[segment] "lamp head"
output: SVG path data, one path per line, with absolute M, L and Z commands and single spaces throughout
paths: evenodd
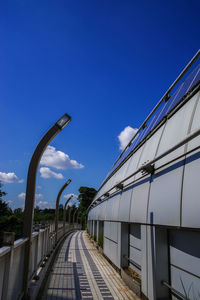
M 71 183 L 71 179 L 67 179 L 69 180 L 66 182 L 67 185 Z
M 67 114 L 64 114 L 56 123 L 56 124 L 61 130 L 71 121 L 71 117 Z

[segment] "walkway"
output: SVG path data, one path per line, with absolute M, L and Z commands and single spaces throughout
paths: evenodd
M 86 232 L 80 231 L 69 235 L 65 241 L 56 259 L 46 285 L 42 299 L 43 300 L 57 300 L 68 299 L 72 300 L 89 299 L 99 300 L 102 299 L 106 300 L 119 299 L 139 299 L 125 284 L 119 275 L 114 269 L 100 253 L 89 239 Z

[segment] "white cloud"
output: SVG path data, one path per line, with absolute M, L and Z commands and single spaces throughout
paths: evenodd
M 77 200 L 78 196 L 74 194 L 66 194 L 62 197 L 67 199 L 71 196 L 74 196 L 70 199 L 73 200 Z
M 133 128 L 130 126 L 126 126 L 128 127 L 125 127 L 123 131 L 119 134 L 118 139 L 120 143 L 119 147 L 121 151 L 122 150 L 128 145 L 128 144 L 133 137 L 136 133 L 138 129 L 137 128 Z
M 19 194 L 18 197 L 20 199 L 25 200 L 25 196 L 27 195 L 23 192 Z
M 14 202 L 11 200 L 7 200 L 9 201 L 6 201 L 8 205 L 10 205 Z
M 48 167 L 52 167 L 58 169 L 79 169 L 84 167 L 83 165 L 79 163 L 75 160 L 71 160 L 68 155 L 61 151 L 57 151 L 55 147 L 51 146 L 47 146 L 47 148 L 44 153 L 41 159 L 40 164 Z
M 25 200 L 26 195 L 27 194 L 23 192 L 19 194 L 18 197 L 20 199 Z M 38 200 L 43 199 L 43 195 L 41 194 L 35 194 L 35 199 Z
M 79 205 L 79 201 L 77 200 L 78 198 L 78 196 L 74 194 L 65 194 L 67 195 L 62 196 L 67 199 L 72 195 L 74 196 L 70 199 L 70 200 L 68 204 L 69 207 L 70 205 L 70 207 L 75 204 L 77 208 Z
M 43 195 L 39 193 L 40 194 L 35 194 L 35 198 L 36 200 L 43 199 Z
M 51 178 L 62 179 L 64 178 L 62 174 L 60 173 L 52 172 L 54 171 L 50 170 L 50 168 L 45 167 L 41 167 L 40 169 L 40 173 L 42 178 Z
M 0 173 L 0 181 L 1 181 L 5 183 L 21 183 L 25 180 L 22 179 L 19 179 L 14 172 L 5 173 L 1 172 Z
M 50 202 L 44 201 L 39 201 L 36 205 L 37 207 L 38 205 L 40 209 L 42 209 L 49 208 L 47 209 L 52 208 L 52 204 L 48 203 Z

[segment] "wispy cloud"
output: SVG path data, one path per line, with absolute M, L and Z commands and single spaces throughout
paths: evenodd
M 21 183 L 25 180 L 22 179 L 19 179 L 14 172 L 4 173 L 5 172 L 0 172 L 0 181 L 4 182 L 5 183 Z
M 133 128 L 130 126 L 126 126 L 128 127 L 125 127 L 123 131 L 118 135 L 118 139 L 120 144 L 119 145 L 119 149 L 122 150 L 127 146 L 130 141 L 136 133 L 138 129 L 137 128 Z
M 25 196 L 27 195 L 23 192 L 19 194 L 18 197 L 20 199 L 25 200 Z
M 18 197 L 20 199 L 25 200 L 26 195 L 27 194 L 23 192 L 19 194 Z M 35 199 L 38 200 L 43 199 L 43 196 L 40 192 L 39 194 L 35 194 Z
M 68 206 L 71 206 L 75 204 L 77 208 L 79 205 L 78 196 L 74 194 L 66 194 L 62 197 L 66 199 L 67 199 L 72 195 L 73 196 L 70 200 L 68 204 Z
M 51 203 L 50 203 L 46 201 L 38 201 L 40 202 L 36 203 L 36 206 L 39 206 L 40 210 L 41 209 L 49 208 L 47 209 L 52 208 L 53 208 Z
M 56 149 L 56 148 L 52 146 L 48 146 L 43 155 L 41 159 L 40 164 L 48 167 L 52 167 L 58 169 L 79 169 L 85 167 L 80 163 L 79 163 L 75 160 L 70 159 L 69 155 L 61 151 L 57 150 Z
M 45 167 L 41 167 L 40 170 L 40 174 L 42 178 L 51 178 L 62 179 L 64 178 L 62 174 L 60 173 L 52 172 L 54 171 L 50 170 L 50 168 Z

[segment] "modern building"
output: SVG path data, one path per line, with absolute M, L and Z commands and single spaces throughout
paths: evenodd
M 200 50 L 165 94 L 142 125 L 135 136 L 119 157 L 101 186 L 90 207 L 88 215 L 88 229 L 91 235 L 95 236 L 97 241 L 103 240 L 103 251 L 105 255 L 121 273 L 128 272 L 133 281 L 138 283 L 143 298 L 151 299 L 200 299 L 200 66 L 199 62 Z

